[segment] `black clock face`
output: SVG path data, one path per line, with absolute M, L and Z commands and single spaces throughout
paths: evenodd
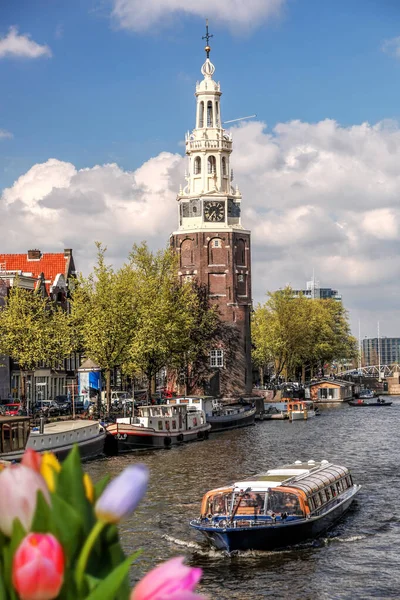
M 204 204 L 204 220 L 208 222 L 220 222 L 224 221 L 225 217 L 225 206 L 224 202 L 218 201 L 205 201 Z

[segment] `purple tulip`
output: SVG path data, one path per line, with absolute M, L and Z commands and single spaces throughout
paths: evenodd
M 149 476 L 148 468 L 143 464 L 139 464 L 128 467 L 108 485 L 96 503 L 95 508 L 95 513 L 99 520 L 109 523 L 116 523 L 133 512 L 145 494 L 147 487 Z

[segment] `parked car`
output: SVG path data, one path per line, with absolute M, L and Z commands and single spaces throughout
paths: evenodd
M 10 403 L 4 405 L 4 415 L 7 416 L 14 416 L 18 415 L 19 412 L 21 407 L 20 403 Z

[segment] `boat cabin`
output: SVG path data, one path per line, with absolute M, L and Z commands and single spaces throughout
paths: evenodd
M 344 467 L 333 465 L 326 461 L 320 463 L 296 461 L 294 464 L 262 473 L 245 480 L 237 482 L 228 487 L 212 490 L 205 495 L 202 502 L 201 513 L 201 519 L 234 521 L 238 526 L 248 524 L 249 520 L 260 519 L 278 521 L 298 519 L 316 515 L 330 508 L 342 498 L 346 491 L 353 487 L 352 479 L 348 469 Z
M 312 401 L 319 402 L 345 402 L 352 399 L 354 394 L 354 384 L 350 382 L 336 379 L 328 378 L 309 383 L 309 396 Z
M 115 422 L 129 424 L 145 428 L 150 428 L 156 431 L 167 431 L 172 433 L 183 430 L 189 430 L 204 425 L 206 421 L 204 412 L 195 406 L 187 405 L 151 405 L 138 407 L 138 414 L 134 417 L 118 418 Z
M 0 417 L 0 455 L 4 455 L 5 458 L 8 453 L 13 453 L 16 451 L 23 451 L 26 446 L 30 432 L 30 421 L 29 417 L 17 416 L 12 417 Z
M 183 405 L 194 406 L 201 410 L 205 412 L 206 416 L 213 416 L 217 412 L 223 408 L 223 406 L 217 399 L 212 396 L 189 396 L 187 397 L 183 397 L 173 398 L 167 399 L 167 404 L 172 405 Z

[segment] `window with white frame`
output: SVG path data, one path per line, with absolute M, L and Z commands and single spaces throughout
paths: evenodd
M 220 349 L 214 349 L 210 351 L 210 367 L 223 367 L 224 365 L 224 351 Z

